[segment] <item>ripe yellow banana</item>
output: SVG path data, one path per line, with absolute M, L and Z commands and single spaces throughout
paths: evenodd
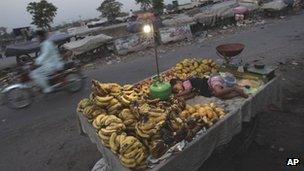
M 103 140 L 107 142 L 109 141 L 110 137 L 105 135 L 104 136 L 100 130 L 98 133 L 98 136 Z
M 128 100 L 123 96 L 119 96 L 118 98 L 123 105 L 128 106 L 129 106 L 131 102 Z
M 137 158 L 136 159 L 137 164 L 139 165 L 143 163 L 146 159 L 147 156 L 142 150 L 139 154 L 141 155 Z
M 106 127 L 106 129 L 113 130 L 117 130 L 115 131 L 119 132 L 126 129 L 125 125 L 122 123 L 117 124 L 115 123 L 116 124 L 111 124 L 111 125 Z
M 128 153 L 126 152 L 122 155 L 126 158 L 134 158 L 136 155 L 137 154 L 141 151 L 141 149 L 137 147 L 130 152 Z
M 136 92 L 133 91 L 135 90 L 124 90 L 123 92 L 124 94 L 129 96 L 130 95 Z
M 124 152 L 124 154 L 128 154 L 135 150 L 136 149 L 140 149 L 144 148 L 143 144 L 138 140 L 136 142 L 127 148 Z
M 131 126 L 134 122 L 135 124 L 136 120 L 130 119 L 126 120 L 123 121 L 123 123 L 127 126 Z
M 165 115 L 164 113 L 150 112 L 152 111 L 148 112 L 148 115 L 151 117 L 157 118 Z
M 108 136 L 110 136 L 117 131 L 113 129 L 111 130 L 103 128 L 101 128 L 98 133 L 98 134 L 102 134 L 102 135 L 110 137 Z
M 118 103 L 108 108 L 108 112 L 112 112 L 121 108 L 122 107 L 121 103 Z
M 109 103 L 109 107 L 113 106 L 119 103 L 120 102 L 116 99 L 118 98 L 113 98 L 112 100 L 107 103 Z
M 122 123 L 122 120 L 119 118 L 113 115 L 109 115 L 113 117 L 108 117 L 106 121 L 105 120 L 105 125 L 110 125 L 111 124 L 118 123 L 116 124 Z
M 124 157 L 121 155 L 120 154 L 119 159 L 120 159 L 122 164 L 126 167 L 128 168 L 132 168 L 136 167 L 136 161 L 134 159 L 130 159 L 129 157 L 129 159 Z
M 136 132 L 140 137 L 145 138 L 150 138 L 150 135 L 143 133 L 139 128 L 137 123 L 135 127 L 136 131 Z
M 113 152 L 116 153 L 118 149 L 118 147 L 115 142 L 117 135 L 117 134 L 115 131 L 111 136 L 109 142 L 110 147 Z
M 138 125 L 143 132 L 153 129 L 155 126 L 155 124 L 150 122 L 145 122 L 147 123 L 139 123 L 139 125 Z
M 94 102 L 97 106 L 99 106 L 103 108 L 107 107 L 109 104 L 108 102 L 99 102 L 99 101 L 95 99 Z
M 103 141 L 105 140 L 101 139 L 102 144 L 107 147 L 110 147 L 109 143 L 107 142 L 109 141 Z
M 121 113 L 121 117 L 125 120 L 131 119 L 135 119 L 136 118 L 132 113 L 130 109 L 124 109 Z
M 126 91 L 132 90 L 133 89 L 133 85 L 127 84 L 123 86 L 123 90 Z
M 104 97 L 98 96 L 96 96 L 95 99 L 100 102 L 103 103 L 107 103 L 111 101 L 114 97 L 112 96 L 108 96 L 110 95 Z

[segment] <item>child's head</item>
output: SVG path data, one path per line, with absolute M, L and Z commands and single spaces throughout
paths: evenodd
M 182 82 L 180 79 L 173 79 L 169 81 L 171 82 L 170 83 L 172 87 L 172 92 L 174 93 L 178 93 L 183 91 L 184 90 Z

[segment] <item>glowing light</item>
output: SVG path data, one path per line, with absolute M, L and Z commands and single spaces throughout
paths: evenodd
M 151 25 L 144 25 L 143 29 L 144 33 L 151 33 L 152 32 L 152 28 Z

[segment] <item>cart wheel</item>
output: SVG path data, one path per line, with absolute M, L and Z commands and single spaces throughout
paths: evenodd
M 23 65 L 29 62 L 32 62 L 33 60 L 33 59 L 30 55 L 26 54 L 26 55 L 17 56 L 16 59 L 17 64 L 22 66 Z

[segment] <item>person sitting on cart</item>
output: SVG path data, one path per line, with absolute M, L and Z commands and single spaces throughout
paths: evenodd
M 41 54 L 37 57 L 35 61 L 35 65 L 39 66 L 38 68 L 32 71 L 30 75 L 31 77 L 37 85 L 41 87 L 43 92 L 45 93 L 49 93 L 52 91 L 52 87 L 49 86 L 48 81 L 48 76 L 63 68 L 64 64 L 61 60 L 58 50 L 54 43 L 50 40 L 49 41 L 48 36 L 47 32 L 46 32 L 42 30 L 36 32 L 41 46 Z
M 242 97 L 247 98 L 248 96 L 243 90 L 235 85 L 231 87 L 226 86 L 224 79 L 220 76 L 214 76 L 209 78 L 191 78 L 186 80 L 174 79 L 171 80 L 170 83 L 171 84 L 173 93 L 177 95 L 179 97 L 181 97 L 185 99 L 189 99 L 194 97 L 197 95 L 205 96 L 206 97 L 210 97 L 214 96 L 221 99 L 230 99 L 236 97 Z

